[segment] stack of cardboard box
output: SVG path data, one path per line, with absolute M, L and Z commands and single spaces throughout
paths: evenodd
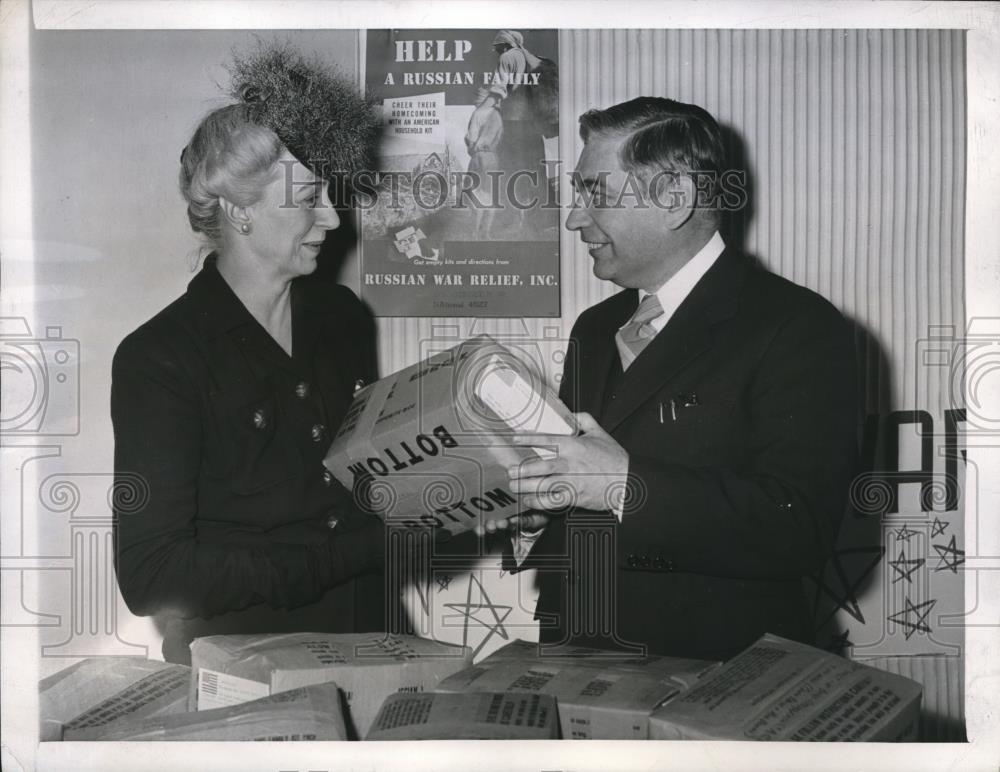
M 348 736 L 343 716 L 339 689 L 335 683 L 330 682 L 290 690 L 245 703 L 209 710 L 126 720 L 106 726 L 75 729 L 66 728 L 64 740 L 140 741 L 201 740 L 228 741 L 302 741 L 347 740 Z
M 483 693 L 458 694 L 436 693 L 391 695 L 385 702 L 365 740 L 384 740 L 557 739 L 559 729 L 554 698 L 546 695 L 517 693 Z
M 41 681 L 39 686 L 40 740 L 47 741 L 63 739 L 64 730 L 94 729 L 113 725 L 121 721 L 161 716 L 184 712 L 187 708 L 190 667 L 138 658 L 110 656 L 85 659 Z
M 534 643 L 517 640 L 498 650 L 477 664 L 444 679 L 437 690 L 447 692 L 527 692 L 548 695 L 557 699 L 559 722 L 563 739 L 648 739 L 648 717 L 657 707 L 691 686 L 698 678 L 719 664 L 710 661 L 634 655 L 584 647 L 544 647 Z
M 725 665 L 699 660 L 633 656 L 582 647 L 551 648 L 516 640 L 474 666 L 470 649 L 408 636 L 377 634 L 289 634 L 249 636 L 215 636 L 196 640 L 192 646 L 193 668 L 133 658 L 107 657 L 83 661 L 41 682 L 42 740 L 237 740 L 546 739 L 563 738 L 630 739 L 894 741 L 915 739 L 922 687 L 912 680 L 862 665 L 802 644 L 767 635 Z
M 196 639 L 192 644 L 192 691 L 191 708 L 201 711 L 237 704 L 303 686 L 334 681 L 340 686 L 347 704 L 346 720 L 350 737 L 364 737 L 384 699 L 397 692 L 421 692 L 434 690 L 443 678 L 472 664 L 472 649 L 415 637 L 380 633 L 350 634 L 292 634 L 212 636 Z
M 915 681 L 850 661 L 815 648 L 766 634 L 758 642 L 703 679 L 694 687 L 654 713 L 650 720 L 651 739 L 830 741 L 915 741 L 922 689 Z

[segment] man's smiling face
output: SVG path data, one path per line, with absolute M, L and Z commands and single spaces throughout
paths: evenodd
M 576 199 L 566 222 L 567 229 L 579 232 L 594 261 L 593 272 L 598 278 L 611 281 L 624 288 L 658 289 L 672 272 L 668 267 L 672 232 L 667 223 L 669 217 L 664 208 L 651 200 L 641 178 L 624 170 L 619 160 L 619 151 L 627 135 L 591 135 L 582 152 L 573 177 Z

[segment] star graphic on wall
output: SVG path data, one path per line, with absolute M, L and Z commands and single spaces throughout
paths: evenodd
M 941 561 L 935 569 L 937 571 L 948 569 L 953 573 L 957 573 L 958 566 L 965 562 L 964 556 L 965 552 L 956 548 L 956 537 L 953 535 L 947 545 L 932 545 L 939 555 Z
M 440 574 L 437 578 L 438 591 L 441 592 L 447 590 L 450 584 L 452 577 L 447 574 Z
M 498 635 L 506 641 L 509 637 L 503 623 L 512 611 L 512 606 L 493 604 L 476 575 L 470 575 L 468 586 L 466 603 L 446 603 L 444 606 L 458 612 L 464 619 L 462 646 L 468 645 L 470 623 L 474 622 L 486 628 L 487 633 L 475 649 L 473 653 L 474 658 L 493 635 Z M 489 618 L 485 621 L 476 615 L 480 612 L 489 612 L 488 616 L 492 616 L 492 623 Z M 478 603 L 472 603 L 474 585 L 478 590 L 478 594 L 480 599 Z
M 854 645 L 849 639 L 849 629 L 846 629 L 841 633 L 833 635 L 829 643 L 826 648 L 826 650 L 838 654 L 853 647 Z
M 931 536 L 932 538 L 938 535 L 943 535 L 949 524 L 940 520 L 939 518 L 935 517 L 934 523 L 932 525 L 932 529 Z
M 827 617 L 817 624 L 817 629 L 822 628 L 834 615 L 838 609 L 842 609 L 862 625 L 866 623 L 857 598 L 857 595 L 881 560 L 886 549 L 881 546 L 849 548 L 835 551 L 825 570 L 813 578 L 817 586 L 814 607 L 818 609 L 820 594 L 825 595 L 834 601 L 836 607 Z
M 895 531 L 895 537 L 897 541 L 901 541 L 908 542 L 911 537 L 917 535 L 917 531 L 910 530 L 905 523 L 903 527 Z
M 896 623 L 906 628 L 905 638 L 908 640 L 915 631 L 931 632 L 927 617 L 937 601 L 934 599 L 914 605 L 907 596 L 905 600 L 905 606 L 903 610 L 889 616 L 888 620 Z M 916 619 L 909 619 L 910 614 L 914 615 Z
M 898 559 L 887 561 L 895 573 L 892 580 L 892 585 L 904 578 L 908 583 L 912 582 L 911 575 L 926 562 L 923 558 L 911 559 L 907 559 L 903 550 L 901 548 Z

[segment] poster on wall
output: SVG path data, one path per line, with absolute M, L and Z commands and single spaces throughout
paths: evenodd
M 558 137 L 558 40 L 556 30 L 421 29 L 417 30 L 367 30 L 365 36 L 365 91 L 381 106 L 384 130 L 369 190 L 374 195 L 362 209 L 360 291 L 377 316 L 432 317 L 559 317 L 559 166 L 556 156 Z

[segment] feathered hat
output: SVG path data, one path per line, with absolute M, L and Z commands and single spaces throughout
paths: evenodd
M 329 179 L 332 175 L 353 173 L 369 167 L 382 127 L 381 118 L 372 100 L 360 94 L 357 86 L 315 55 L 308 59 L 287 43 L 259 40 L 256 49 L 245 53 L 234 51 L 228 69 L 231 77 L 230 96 L 248 106 L 250 120 L 271 129 L 294 156 L 318 176 Z

